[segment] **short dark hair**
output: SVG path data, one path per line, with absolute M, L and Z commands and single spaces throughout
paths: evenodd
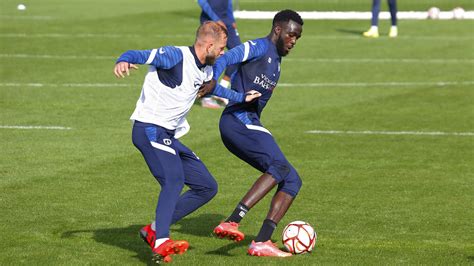
M 273 20 L 273 26 L 277 26 L 275 25 L 282 22 L 288 22 L 288 21 L 292 20 L 301 25 L 301 27 L 304 23 L 303 20 L 300 15 L 296 12 L 292 10 L 288 9 L 278 12 L 274 17 Z

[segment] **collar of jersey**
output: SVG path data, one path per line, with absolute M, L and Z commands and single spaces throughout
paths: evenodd
M 206 66 L 208 65 L 206 64 L 202 64 L 198 58 L 196 54 L 194 46 L 190 46 L 189 48 L 195 60 L 196 66 L 200 69 Z

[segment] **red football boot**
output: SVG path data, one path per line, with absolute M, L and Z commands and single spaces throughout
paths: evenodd
M 281 257 L 288 257 L 292 256 L 292 254 L 281 250 L 270 240 L 269 240 L 265 242 L 258 242 L 252 241 L 252 242 L 249 247 L 247 253 L 252 256 L 260 256 Z
M 153 249 L 155 243 L 156 237 L 156 233 L 152 228 L 151 224 L 149 224 L 140 229 L 140 236 L 143 240 L 146 243 Z
M 189 245 L 188 241 L 180 240 L 176 241 L 169 239 L 167 240 L 157 247 L 152 249 L 153 255 L 153 259 L 152 257 L 153 262 L 158 263 L 169 262 L 173 261 L 170 255 L 177 254 L 183 254 L 188 249 Z
M 236 242 L 242 241 L 245 237 L 243 233 L 238 230 L 239 224 L 234 222 L 221 222 L 214 230 L 213 232 L 220 238 L 222 238 L 226 237 Z

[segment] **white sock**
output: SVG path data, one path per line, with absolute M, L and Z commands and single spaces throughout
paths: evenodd
M 227 88 L 229 88 L 230 82 L 224 79 L 221 79 L 220 83 L 219 84 L 224 87 Z
M 370 29 L 370 31 L 378 31 L 378 26 L 372 25 Z
M 158 247 L 163 243 L 168 240 L 170 239 L 168 238 L 159 238 L 161 239 L 157 239 L 155 242 L 154 248 L 157 248 Z
M 391 30 L 397 30 L 397 26 L 396 25 L 392 25 L 391 28 Z
M 151 225 L 152 230 L 155 231 L 156 231 L 155 221 L 153 221 Z

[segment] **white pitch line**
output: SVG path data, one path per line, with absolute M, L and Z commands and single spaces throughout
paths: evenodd
M 135 34 L 121 34 L 99 33 L 79 33 L 75 34 L 65 33 L 1 33 L 0 38 L 83 38 L 141 38 L 145 35 Z M 147 38 L 153 37 L 160 38 L 194 38 L 194 35 L 190 34 L 146 34 Z
M 50 55 L 42 54 L 44 55 L 32 54 L 0 54 L 0 58 L 13 58 L 32 59 L 30 58 L 37 59 L 50 59 L 69 60 L 73 59 L 80 60 L 111 60 L 119 58 L 117 57 L 119 56 L 113 57 L 115 56 L 100 56 L 94 55 L 90 56 L 86 56 L 80 55 L 82 56 L 72 55 Z
M 26 129 L 24 130 L 36 129 L 55 130 L 70 130 L 73 129 L 69 127 L 57 126 L 18 126 L 4 125 L 0 125 L 0 129 Z
M 339 135 L 343 134 L 350 135 L 417 135 L 438 136 L 474 136 L 474 132 L 439 132 L 437 131 L 433 132 L 411 131 L 348 131 L 328 130 L 311 130 L 304 133 L 315 134 L 328 134 Z
M 303 19 L 316 20 L 370 20 L 372 13 L 368 11 L 361 12 L 359 11 L 301 11 L 299 13 Z M 234 12 L 235 18 L 246 19 L 272 19 L 277 12 L 278 11 L 252 11 L 240 10 Z M 428 12 L 424 11 L 399 11 L 397 14 L 397 19 L 420 20 L 426 20 L 428 17 Z M 449 11 L 441 11 L 438 18 L 444 20 L 455 18 L 453 12 Z M 474 19 L 474 11 L 465 11 L 462 19 Z M 386 11 L 379 12 L 379 19 L 390 19 L 390 13 Z
M 53 17 L 49 16 L 30 16 L 32 15 L 24 16 L 10 16 L 2 15 L 1 14 L 0 19 L 6 19 L 10 20 L 14 19 L 27 20 L 49 20 L 54 19 Z
M 474 59 L 439 59 L 405 58 L 395 59 L 397 58 L 287 58 L 284 62 L 310 62 L 333 63 L 411 63 L 415 63 L 444 64 L 449 63 L 458 64 L 462 63 L 469 64 L 474 64 Z M 118 56 L 84 55 L 59 55 L 37 54 L 0 54 L 0 58 L 9 58 L 32 59 L 42 59 L 65 60 L 113 60 L 118 58 Z
M 419 58 L 398 58 L 400 59 L 394 58 L 285 58 L 284 61 L 310 62 L 333 63 L 418 63 L 441 64 L 452 63 L 456 64 L 463 63 L 471 64 L 474 63 L 474 59 L 439 59 L 441 58 L 435 59 L 431 58 L 427 59 Z
M 408 87 L 431 86 L 443 87 L 448 86 L 467 86 L 474 85 L 474 81 L 465 81 L 461 82 L 449 81 L 438 81 L 436 82 L 384 82 L 362 83 L 352 82 L 354 83 L 283 83 L 279 83 L 276 87 L 307 87 L 311 88 L 320 87 L 324 88 L 331 87 Z M 0 83 L 0 87 L 35 87 L 39 88 L 44 87 L 87 87 L 94 88 L 96 87 L 101 88 L 108 87 L 106 88 L 115 87 L 136 87 L 140 85 L 134 84 L 112 83 L 14 83 Z
M 102 39 L 107 38 L 143 38 L 144 35 L 148 38 L 160 38 L 164 39 L 187 38 L 193 39 L 195 36 L 188 34 L 124 34 L 90 33 L 79 33 L 75 34 L 63 33 L 0 33 L 0 38 L 79 38 L 83 39 L 88 38 L 98 38 Z M 397 39 L 407 40 L 412 40 L 416 39 L 423 40 L 438 40 L 459 41 L 466 40 L 470 41 L 474 39 L 474 36 L 456 36 L 438 35 L 434 36 L 406 35 L 397 36 Z M 368 40 L 361 35 L 329 35 L 305 34 L 302 40 L 309 39 L 332 40 L 341 40 L 346 39 L 367 41 Z M 257 35 L 242 35 L 243 40 L 259 38 L 263 36 Z M 379 38 L 379 40 L 383 40 L 383 38 Z
M 362 82 L 342 83 L 285 83 L 279 83 L 276 87 L 407 87 L 430 86 L 437 86 L 441 87 L 454 85 L 465 86 L 474 85 L 474 81 L 465 81 L 461 82 L 451 81 L 439 81 L 437 82 L 380 82 L 366 83 Z
M 137 85 L 132 84 L 110 83 L 0 83 L 0 87 L 133 87 Z

